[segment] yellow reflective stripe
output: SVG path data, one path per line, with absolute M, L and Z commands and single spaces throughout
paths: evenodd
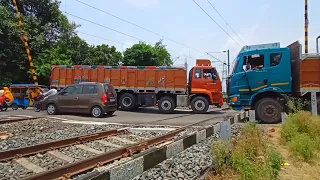
M 267 85 L 265 85 L 255 88 L 254 88 L 250 90 L 255 91 L 268 87 Z M 240 92 L 249 92 L 249 89 L 239 89 Z
M 289 84 L 289 82 L 285 82 L 283 83 L 276 83 L 270 85 L 272 86 L 284 86 Z

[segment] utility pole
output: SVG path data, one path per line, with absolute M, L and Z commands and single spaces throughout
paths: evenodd
M 309 53 L 308 52 L 308 27 L 309 23 L 308 18 L 308 0 L 305 0 L 305 54 Z
M 14 6 L 16 11 L 16 16 L 18 20 L 18 24 L 21 29 L 21 40 L 22 40 L 25 47 L 27 56 L 30 66 L 31 71 L 33 78 L 34 84 L 37 85 L 38 85 L 38 80 L 36 74 L 35 68 L 34 67 L 33 60 L 31 55 L 29 46 L 28 42 L 28 38 L 24 30 L 23 29 L 23 23 L 21 19 L 21 15 L 23 15 L 19 12 L 23 12 L 23 6 L 22 6 L 20 1 L 18 0 L 12 0 Z M 20 10 L 18 5 L 20 5 Z
M 230 59 L 229 48 L 227 51 L 227 60 L 228 72 L 228 76 L 230 73 Z

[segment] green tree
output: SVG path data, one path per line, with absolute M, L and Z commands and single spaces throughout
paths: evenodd
M 68 22 L 67 18 L 63 15 L 59 9 L 60 2 L 56 0 L 20 0 L 19 8 L 21 11 L 23 24 L 23 28 L 28 37 L 30 51 L 35 63 L 36 63 L 40 54 L 55 47 L 62 41 L 66 41 L 75 35 L 74 30 L 77 26 Z M 0 84 L 23 83 L 31 82 L 32 80 L 31 76 L 27 76 L 30 68 L 22 41 L 20 37 L 20 28 L 18 25 L 18 21 L 16 17 L 16 12 L 10 0 L 5 1 L 0 1 L 0 46 L 1 50 L 0 55 Z
M 172 63 L 171 58 L 170 60 L 170 55 L 163 44 L 162 45 L 162 40 L 161 40 L 154 45 L 156 46 L 152 46 L 147 44 L 143 42 L 139 42 L 138 44 L 135 44 L 124 52 L 124 57 L 123 61 L 124 65 L 133 66 L 154 66 L 167 65 L 171 65 Z
M 114 46 L 111 46 L 103 44 L 101 45 L 95 46 L 91 46 L 90 49 L 90 58 L 88 58 L 88 60 L 84 62 L 84 64 L 93 65 L 104 65 L 117 66 L 122 59 L 122 55 L 120 51 L 119 53 Z
M 159 60 L 160 65 L 165 65 L 169 66 L 174 64 L 173 63 L 170 57 L 171 56 L 169 52 L 167 51 L 166 46 L 162 44 L 162 40 L 161 40 L 155 44 L 153 48 L 154 48 L 156 55 L 158 62 Z

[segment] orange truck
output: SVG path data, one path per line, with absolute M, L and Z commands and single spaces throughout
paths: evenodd
M 190 107 L 194 113 L 206 113 L 210 105 L 221 107 L 223 103 L 222 84 L 218 73 L 215 67 L 211 66 L 210 60 L 196 60 L 196 66 L 191 69 L 188 75 L 185 67 L 151 66 L 89 66 L 85 65 L 65 66 L 53 66 L 51 76 L 51 86 L 56 87 L 59 89 L 72 84 L 77 84 L 83 82 L 94 82 L 109 83 L 114 86 L 117 93 L 118 104 L 121 106 L 121 109 L 129 111 L 141 106 L 153 106 L 157 105 L 161 113 L 172 113 L 176 107 Z

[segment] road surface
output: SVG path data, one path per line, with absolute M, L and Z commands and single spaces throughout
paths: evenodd
M 222 111 L 217 109 L 213 109 L 209 110 L 207 114 L 192 114 L 190 110 L 176 110 L 174 114 L 160 114 L 158 110 L 153 108 L 141 108 L 133 112 L 119 111 L 121 110 L 116 111 L 113 116 L 106 116 L 102 118 L 93 118 L 88 115 L 78 114 L 72 114 L 55 115 L 51 116 L 47 115 L 46 111 L 38 112 L 34 112 L 33 109 L 22 110 L 22 109 L 15 110 L 9 109 L 5 112 L 0 112 L 0 117 L 5 115 L 9 115 L 31 117 L 35 117 L 42 116 L 57 119 L 63 120 L 70 123 L 98 123 L 96 124 L 105 123 L 133 124 L 146 124 L 155 125 L 178 126 L 182 126 L 198 122 L 203 120 L 212 118 L 212 119 L 200 125 L 208 125 L 216 123 L 223 120 L 228 116 L 231 116 L 237 113 L 234 111 Z

